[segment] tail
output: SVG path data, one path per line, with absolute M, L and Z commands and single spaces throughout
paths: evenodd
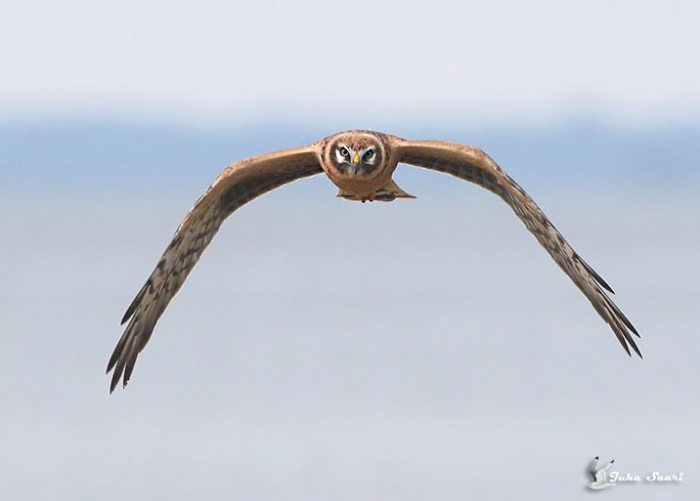
M 390 202 L 398 198 L 404 198 L 413 199 L 417 197 L 409 194 L 403 190 L 391 179 L 386 185 L 376 190 L 375 194 L 371 200 L 377 201 Z M 362 200 L 355 195 L 344 191 L 341 188 L 336 196 L 351 200 L 361 201 Z

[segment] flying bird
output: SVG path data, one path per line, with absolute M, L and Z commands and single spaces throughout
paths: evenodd
M 611 467 L 615 460 L 614 459 L 605 465 L 599 468 L 597 466 L 599 459 L 597 455 L 591 463 L 588 471 L 594 481 L 587 484 L 587 487 L 594 490 L 602 490 L 614 486 L 615 484 L 608 481 L 607 474 L 608 471 Z
M 554 260 L 588 299 L 604 321 L 608 323 L 624 349 L 631 356 L 630 347 L 641 357 L 641 353 L 632 335 L 640 336 L 632 324 L 605 292 L 614 291 L 574 250 L 525 191 L 512 179 L 483 151 L 476 147 L 443 141 L 415 141 L 373 131 L 351 130 L 332 135 L 307 146 L 264 154 L 236 162 L 226 168 L 193 206 L 178 228 L 154 270 L 125 313 L 121 324 L 129 322 L 114 350 L 107 367 L 107 373 L 113 370 L 110 388 L 111 393 L 120 380 L 126 386 L 132 374 L 137 357 L 147 344 L 158 320 L 226 218 L 240 207 L 263 194 L 295 180 L 323 173 L 339 188 L 338 197 L 357 201 L 392 201 L 398 198 L 414 198 L 399 187 L 391 178 L 399 162 L 445 173 L 481 186 L 500 197 L 514 212 Z

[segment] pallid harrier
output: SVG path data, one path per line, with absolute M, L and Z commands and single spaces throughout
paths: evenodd
M 630 347 L 641 357 L 640 352 L 631 334 L 639 335 L 631 323 L 604 291 L 613 293 L 612 289 L 573 249 L 526 192 L 501 169 L 487 154 L 475 147 L 441 141 L 413 141 L 377 132 L 353 130 L 339 133 L 320 140 L 308 146 L 264 154 L 236 162 L 227 167 L 194 205 L 178 228 L 156 267 L 125 313 L 121 323 L 129 322 L 108 363 L 107 373 L 114 370 L 110 388 L 111 393 L 122 377 L 124 387 L 128 383 L 138 356 L 150 338 L 156 323 L 226 218 L 241 206 L 265 193 L 292 181 L 324 172 L 339 189 L 338 196 L 357 201 L 392 201 L 397 198 L 414 198 L 399 188 L 393 180 L 392 175 L 399 162 L 442 172 L 479 185 L 496 194 L 505 201 L 560 267 L 589 300 L 597 312 L 611 327 L 618 340 L 630 356 Z

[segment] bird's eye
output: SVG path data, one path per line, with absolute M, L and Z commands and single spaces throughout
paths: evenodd
M 364 154 L 362 159 L 364 163 L 370 160 L 375 156 L 375 152 L 374 149 L 370 148 L 371 149 L 366 150 Z
M 340 146 L 338 149 L 338 151 L 342 157 L 346 158 L 350 158 L 350 153 L 348 149 L 344 146 Z

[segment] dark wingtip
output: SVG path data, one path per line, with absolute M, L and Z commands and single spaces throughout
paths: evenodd
M 140 302 L 142 295 L 140 292 L 132 302 L 126 311 L 121 320 L 120 325 L 124 325 L 134 314 L 137 307 Z
M 628 345 L 627 344 L 624 340 L 620 340 L 620 343 L 628 355 L 629 356 L 631 357 L 632 355 Z
M 115 371 L 111 380 L 110 385 L 109 393 L 112 394 L 116 388 L 121 378 L 122 374 L 120 371 Z M 129 380 L 125 377 L 124 376 L 122 384 L 122 388 L 126 388 L 128 381 Z
M 113 369 L 115 360 L 114 352 L 108 363 L 105 374 L 109 374 L 109 372 Z M 110 386 L 109 393 L 112 394 L 115 388 L 114 376 L 110 382 Z
M 634 340 L 627 332 L 623 331 L 621 333 L 615 330 L 615 334 L 620 344 L 623 348 L 629 357 L 632 357 L 632 352 L 630 346 L 638 356 L 643 359 L 641 352 Z
M 644 360 L 644 358 L 641 351 L 639 351 L 639 349 L 636 344 L 632 344 L 632 348 L 634 348 L 634 352 L 638 355 L 637 356 L 643 360 Z
M 117 363 L 123 348 L 123 346 L 126 340 L 125 335 L 122 335 L 119 341 L 115 347 L 111 356 L 108 362 L 106 370 L 106 375 L 114 368 Z
M 126 311 L 121 320 L 120 325 L 124 325 L 133 315 L 139 302 L 142 295 L 143 294 L 139 293 L 129 306 Z
M 124 355 L 123 350 L 123 340 L 126 338 L 123 335 L 113 353 L 108 364 L 107 373 L 113 370 L 113 372 L 110 384 L 110 394 L 114 391 L 124 371 L 124 360 L 119 358 Z
M 603 287 L 604 289 L 612 294 L 616 294 L 612 288 L 597 272 L 576 253 L 574 253 L 574 257 L 577 261 L 583 265 L 583 266 L 599 285 Z
M 637 336 L 639 338 L 641 338 L 641 336 L 637 331 L 635 327 L 630 323 L 628 326 L 629 327 L 631 332 Z
M 643 357 L 640 350 L 636 344 L 631 336 L 629 336 L 628 339 L 629 344 L 630 344 L 637 355 L 642 359 L 643 359 Z M 629 354 L 629 349 L 628 352 Z
M 134 314 L 137 308 L 151 283 L 151 279 L 149 278 L 129 306 L 126 311 L 121 321 L 121 325 L 125 324 Z
M 112 379 L 110 385 L 109 393 L 112 394 L 114 391 L 118 382 L 118 378 L 112 377 Z M 115 374 L 116 376 L 116 373 Z

